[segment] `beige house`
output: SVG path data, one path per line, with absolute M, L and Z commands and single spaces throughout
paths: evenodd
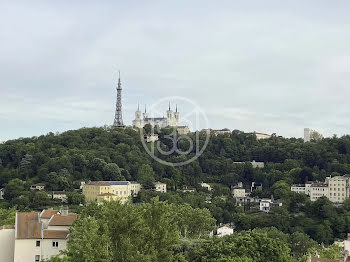
M 257 140 L 264 139 L 268 139 L 272 136 L 271 135 L 263 133 L 254 132 L 250 134 L 254 134 L 255 135 Z
M 188 135 L 186 134 L 190 133 L 190 128 L 189 130 L 188 126 L 177 126 L 176 128 L 179 135 Z
M 167 185 L 165 183 L 157 182 L 155 184 L 154 182 L 155 191 L 160 192 L 166 193 L 167 189 Z
M 65 203 L 67 202 L 67 192 L 63 191 L 52 191 L 48 192 L 48 194 L 49 198 L 54 199 L 60 200 Z
M 310 195 L 310 199 L 311 201 L 315 201 L 320 198 L 323 197 L 327 197 L 327 199 L 329 195 L 329 191 L 328 184 L 324 183 L 312 183 L 310 187 L 311 192 Z
M 141 189 L 141 185 L 137 182 L 123 181 L 95 181 L 87 183 L 83 187 L 83 193 L 85 197 L 86 201 L 96 201 L 100 202 L 104 200 L 109 201 L 114 200 L 118 200 L 124 203 L 128 201 L 132 196 L 136 196 Z
M 291 191 L 297 193 L 301 193 L 306 194 L 306 191 L 305 184 L 295 184 L 291 185 Z
M 246 192 L 244 188 L 233 188 L 232 191 L 233 197 L 238 198 L 246 197 Z
M 148 134 L 150 135 L 145 135 L 144 138 L 147 143 L 155 142 L 159 140 L 159 138 L 158 134 Z
M 37 183 L 39 184 L 35 184 L 31 185 L 30 189 L 33 190 L 45 190 L 45 184 L 41 183 Z
M 69 233 L 69 229 L 78 217 L 76 214 L 68 214 L 68 210 L 63 210 L 60 212 L 52 210 L 45 210 L 41 213 L 35 212 L 22 212 L 16 213 L 15 226 L 11 228 L 7 226 L 0 229 L 0 244 L 1 248 L 0 257 L 0 262 L 38 262 L 44 259 L 48 259 L 54 256 L 59 255 L 62 250 L 66 249 L 67 241 L 67 237 Z
M 201 185 L 200 186 L 207 189 L 209 191 L 213 190 L 212 189 L 212 187 L 208 184 L 203 182 L 199 184 Z

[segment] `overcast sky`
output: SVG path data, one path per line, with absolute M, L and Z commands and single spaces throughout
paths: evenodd
M 350 1 L 298 1 L 262 0 L 250 1 L 191 1 L 187 0 L 159 1 L 27 1 L 1 0 L 0 5 L 0 141 L 86 127 L 109 125 L 113 122 L 116 96 L 117 70 L 122 71 L 123 97 L 123 116 L 125 124 L 131 124 L 138 103 L 151 105 L 166 96 L 179 96 L 192 99 L 203 108 L 213 128 L 226 128 L 277 134 L 289 137 L 302 137 L 304 127 L 310 127 L 320 131 L 326 136 L 349 133 L 350 121 Z

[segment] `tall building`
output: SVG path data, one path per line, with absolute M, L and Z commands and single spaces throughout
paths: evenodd
M 122 100 L 121 102 L 122 96 L 122 90 L 120 76 L 120 70 L 119 73 L 118 83 L 117 90 L 117 96 L 116 109 L 114 121 L 113 126 L 118 127 L 124 127 L 123 121 L 122 118 Z
M 314 130 L 313 130 L 309 128 L 304 128 L 304 142 L 308 142 L 311 141 L 311 135 Z
M 166 127 L 177 127 L 179 122 L 179 113 L 176 105 L 176 110 L 175 112 L 171 110 L 170 104 L 169 102 L 169 107 L 166 113 L 167 113 L 167 117 L 157 117 L 153 118 L 149 116 L 145 106 L 145 111 L 141 117 L 141 112 L 139 109 L 139 105 L 137 110 L 135 113 L 135 118 L 133 121 L 133 126 L 137 128 L 143 128 L 146 124 L 150 124 L 153 127 L 165 128 Z
M 315 130 L 308 128 L 304 128 L 304 142 L 310 142 L 312 140 L 319 140 L 323 138 L 323 137 L 320 133 Z

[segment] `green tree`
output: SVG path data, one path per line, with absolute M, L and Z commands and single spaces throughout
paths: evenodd
M 34 193 L 33 200 L 33 207 L 36 208 L 45 208 L 51 202 L 49 198 L 47 193 L 43 191 L 38 191 Z
M 84 204 L 85 202 L 85 196 L 82 194 L 77 193 L 79 192 L 74 191 L 67 194 L 68 205 L 69 204 L 74 205 Z
M 10 180 L 8 184 L 6 184 L 4 190 L 5 188 L 4 198 L 7 200 L 11 200 L 22 195 L 25 190 L 25 183 L 21 180 L 17 178 L 15 179 Z
M 126 179 L 121 175 L 121 173 L 120 169 L 117 164 L 113 163 L 109 163 L 103 167 L 103 171 L 102 172 L 104 180 L 111 181 L 122 181 Z

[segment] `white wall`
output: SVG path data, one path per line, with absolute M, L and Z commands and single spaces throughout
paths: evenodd
M 62 239 L 17 239 L 15 242 L 15 250 L 14 261 L 12 258 L 11 262 L 35 262 L 35 255 L 40 255 L 40 260 L 47 259 L 51 257 L 59 254 L 60 250 L 66 249 L 67 241 Z M 58 246 L 57 248 L 52 246 L 53 241 L 59 242 Z M 40 241 L 40 247 L 36 247 L 36 240 Z M 4 260 L 0 260 L 2 262 Z
M 0 232 L 0 261 L 3 262 L 13 262 L 14 260 L 14 250 L 15 234 L 15 230 L 13 229 L 1 229 Z
M 42 242 L 42 259 L 48 259 L 59 254 L 60 252 L 60 250 L 62 250 L 66 249 L 67 245 L 67 240 L 59 239 L 43 239 Z M 52 242 L 55 241 L 59 242 L 58 243 L 58 247 L 57 248 L 52 246 Z
M 14 262 L 34 262 L 35 260 L 35 255 L 41 255 L 41 244 L 40 247 L 36 247 L 36 241 L 39 240 L 41 241 L 41 239 L 17 239 L 16 238 L 15 243 Z

